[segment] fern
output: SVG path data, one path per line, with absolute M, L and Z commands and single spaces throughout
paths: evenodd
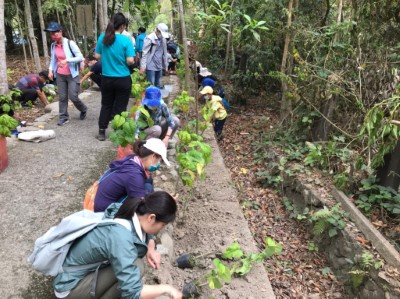
M 369 252 L 368 251 L 364 251 L 361 256 L 361 267 L 366 270 L 370 269 L 373 265 L 374 263 L 374 259 L 373 255 Z

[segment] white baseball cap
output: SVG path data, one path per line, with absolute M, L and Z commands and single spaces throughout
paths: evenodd
M 156 154 L 160 155 L 165 164 L 169 167 L 170 165 L 170 163 L 167 158 L 167 149 L 165 145 L 161 139 L 155 138 L 151 138 L 145 141 L 147 142 L 143 145 L 143 146 Z
M 168 26 L 164 23 L 159 23 L 157 26 L 157 28 L 161 33 L 164 39 L 165 37 L 166 39 L 170 37 L 169 33 L 168 32 Z

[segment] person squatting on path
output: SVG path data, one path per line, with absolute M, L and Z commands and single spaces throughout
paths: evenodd
M 76 240 L 71 247 L 66 257 L 63 267 L 94 264 L 106 260 L 110 262 L 94 272 L 95 269 L 65 272 L 58 274 L 53 281 L 53 287 L 57 298 L 74 299 L 90 298 L 113 299 L 124 298 L 128 299 L 151 298 L 156 298 L 163 295 L 173 299 L 182 299 L 182 293 L 172 286 L 163 284 L 159 285 L 143 285 L 141 279 L 143 272 L 143 263 L 142 259 L 145 255 L 150 266 L 156 269 L 160 269 L 160 255 L 155 249 L 154 234 L 158 233 L 164 226 L 176 219 L 177 205 L 171 195 L 163 191 L 157 191 L 141 199 L 129 197 L 123 204 L 115 203 L 109 206 L 103 217 L 107 219 L 114 219 L 116 225 L 98 225 L 82 237 Z M 90 295 L 93 285 L 95 289 L 95 295 Z
M 28 105 L 29 100 L 33 104 L 38 97 L 45 106 L 49 104 L 46 96 L 42 89 L 48 79 L 48 71 L 43 71 L 38 74 L 30 74 L 26 75 L 19 79 L 15 86 L 9 86 L 12 88 L 17 88 L 22 92 L 20 96 L 15 97 L 15 100 L 20 102 L 24 106 Z
M 163 71 L 167 71 L 168 67 L 167 52 L 167 38 L 169 38 L 168 27 L 165 23 L 158 23 L 156 30 L 145 37 L 142 52 L 142 56 L 140 64 L 140 73 L 142 76 L 146 70 L 146 80 L 156 87 L 161 88 L 161 78 Z
M 112 113 L 119 114 L 127 109 L 131 89 L 132 81 L 130 75 L 130 71 L 128 66 L 134 63 L 135 52 L 131 40 L 120 33 L 126 28 L 126 19 L 122 13 L 117 13 L 111 20 L 107 27 L 105 32 L 99 36 L 96 47 L 96 51 L 95 58 L 101 59 L 102 63 L 101 96 L 102 96 L 101 105 L 101 109 L 99 119 L 99 134 L 96 138 L 102 142 L 106 139 L 105 135 Z
M 215 133 L 218 141 L 221 141 L 223 137 L 222 132 L 227 116 L 227 112 L 222 101 L 222 97 L 213 94 L 213 90 L 210 86 L 206 86 L 200 91 L 200 95 L 199 100 L 205 101 L 205 106 L 213 111 L 212 119 Z
M 51 38 L 53 42 L 51 45 L 51 59 L 49 67 L 48 78 L 51 80 L 56 79 L 59 96 L 59 120 L 57 125 L 62 126 L 69 122 L 68 105 L 68 98 L 72 101 L 74 105 L 80 112 L 80 119 L 85 120 L 88 108 L 79 98 L 78 94 L 80 90 L 80 81 L 79 76 L 80 66 L 80 62 L 83 61 L 83 56 L 79 48 L 75 42 L 63 36 L 63 30 L 60 24 L 56 22 L 51 22 L 45 31 L 50 32 Z
M 135 117 L 137 123 L 147 123 L 147 127 L 138 127 L 136 133 L 137 138 L 140 130 L 146 133 L 146 139 L 153 138 L 158 138 L 162 140 L 167 147 L 170 139 L 172 139 L 176 131 L 180 125 L 180 120 L 176 116 L 171 114 L 168 107 L 162 99 L 161 92 L 157 87 L 151 86 L 145 90 L 145 95 L 142 101 L 142 105 L 148 112 L 151 118 L 154 122 L 154 124 L 151 128 L 146 117 L 139 109 L 136 114 Z
M 167 166 L 171 166 L 166 156 L 167 152 L 164 144 L 160 139 L 152 138 L 145 141 L 137 140 L 133 146 L 134 155 L 129 155 L 122 159 L 112 162 L 109 169 L 103 174 L 104 179 L 100 181 L 94 203 L 94 212 L 103 212 L 111 203 L 120 202 L 129 197 L 139 198 L 144 196 L 148 193 L 153 192 L 153 187 L 151 173 L 159 169 L 161 158 Z
M 89 55 L 87 58 L 86 64 L 90 67 L 90 70 L 81 78 L 80 82 L 81 84 L 86 80 L 89 78 L 94 82 L 101 88 L 101 79 L 102 69 L 102 65 L 101 61 L 97 61 L 97 60 L 93 55 Z

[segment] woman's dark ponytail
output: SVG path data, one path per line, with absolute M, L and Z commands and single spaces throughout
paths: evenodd
M 125 17 L 122 13 L 116 13 L 111 19 L 105 31 L 105 35 L 103 39 L 103 44 L 109 46 L 113 44 L 115 40 L 115 31 L 119 29 L 123 25 L 125 25 L 127 21 Z
M 156 214 L 156 221 L 165 223 L 169 223 L 175 220 L 176 217 L 177 207 L 176 201 L 174 199 L 170 194 L 164 191 L 157 191 L 147 195 L 141 199 L 130 197 L 124 202 L 116 214 L 114 218 L 120 218 L 130 220 L 136 212 L 139 216 L 147 214 Z

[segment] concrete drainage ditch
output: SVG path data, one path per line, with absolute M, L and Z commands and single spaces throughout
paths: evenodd
M 305 207 L 311 210 L 318 210 L 325 206 L 332 206 L 332 198 L 341 203 L 341 208 L 348 212 L 351 221 L 347 221 L 345 228 L 343 230 L 339 230 L 336 236 L 329 237 L 327 233 L 323 234 L 316 238 L 320 251 L 324 253 L 330 264 L 332 270 L 338 279 L 345 283 L 350 298 L 387 299 L 395 299 L 400 298 L 400 255 L 386 239 L 381 235 L 344 194 L 336 189 L 332 190 L 332 197 L 328 200 L 323 196 L 318 193 L 317 189 L 308 184 L 302 182 L 298 179 L 289 178 L 285 178 L 284 183 L 284 194 L 293 205 L 297 211 L 303 211 Z M 385 261 L 382 267 L 363 269 L 360 265 L 363 253 L 367 251 L 371 251 L 374 257 L 378 256 Z M 373 245 L 368 248 L 357 240 L 360 234 Z M 361 275 L 359 286 L 355 287 L 352 281 L 357 273 Z

